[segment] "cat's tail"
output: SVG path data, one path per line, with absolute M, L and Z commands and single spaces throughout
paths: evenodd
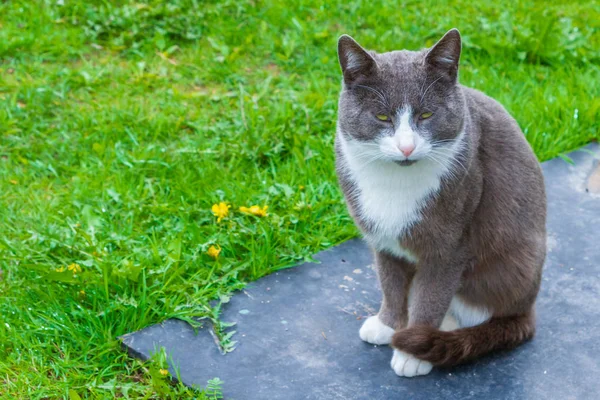
M 427 361 L 437 366 L 451 366 L 469 361 L 493 351 L 513 348 L 533 337 L 535 333 L 535 314 L 531 312 L 523 315 L 493 318 L 487 322 L 476 326 L 449 331 L 442 331 L 436 328 L 428 326 L 415 326 L 399 330 L 394 335 L 391 343 L 393 347 L 411 354 L 419 359 Z

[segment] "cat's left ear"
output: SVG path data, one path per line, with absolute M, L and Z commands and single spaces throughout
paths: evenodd
M 461 37 L 459 31 L 455 28 L 447 32 L 428 52 L 425 59 L 428 64 L 437 70 L 446 74 L 452 80 L 456 80 L 458 72 L 458 68 L 461 51 Z

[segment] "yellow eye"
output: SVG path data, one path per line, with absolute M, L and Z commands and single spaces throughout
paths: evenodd
M 382 121 L 388 121 L 389 119 L 389 117 L 387 115 L 379 114 L 375 116 L 377 117 L 377 118 Z
M 426 113 L 422 113 L 420 116 L 421 119 L 426 119 L 432 116 L 433 113 L 431 112 L 424 112 Z

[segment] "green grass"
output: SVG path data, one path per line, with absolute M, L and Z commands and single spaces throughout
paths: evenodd
M 335 180 L 332 149 L 340 75 L 336 57 L 336 40 L 341 33 L 350 33 L 364 45 L 381 51 L 429 46 L 449 28 L 458 26 L 464 37 L 461 81 L 498 99 L 514 114 L 540 159 L 546 160 L 599 138 L 597 121 L 600 113 L 600 6 L 593 1 L 556 5 L 543 1 L 490 2 L 465 0 L 442 6 L 436 1 L 325 1 L 171 1 L 169 6 L 157 2 L 64 0 L 62 7 L 57 1 L 13 1 L 0 3 L 0 398 L 216 398 L 218 382 L 204 392 L 169 383 L 159 370 L 165 366 L 164 355 L 142 365 L 121 352 L 117 336 L 171 318 L 220 321 L 213 300 L 225 301 L 232 291 L 268 273 L 310 258 L 312 254 L 356 235 Z M 218 224 L 210 209 L 220 200 L 232 205 L 230 215 Z M 239 206 L 268 205 L 268 216 L 262 218 L 240 214 Z M 205 253 L 212 244 L 223 248 L 216 262 Z M 221 323 L 219 333 L 228 347 L 231 328 Z M 81 273 L 59 270 L 73 263 L 81 265 Z

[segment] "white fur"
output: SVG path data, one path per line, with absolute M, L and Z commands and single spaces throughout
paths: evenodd
M 395 349 L 393 355 L 391 362 L 391 367 L 398 376 L 411 377 L 425 375 L 431 372 L 433 366 L 429 362 L 416 359 L 411 355 L 405 352 Z
M 447 313 L 444 317 L 439 329 L 443 331 L 450 331 L 458 329 L 460 327 L 458 322 L 455 318 L 454 316 L 449 313 Z
M 360 152 L 360 144 L 349 142 L 345 146 L 348 152 L 347 162 L 351 173 L 351 178 L 357 186 L 358 202 L 358 211 L 360 216 L 374 225 L 373 234 L 365 237 L 374 246 L 397 240 L 402 232 L 420 219 L 419 212 L 428 196 L 438 190 L 440 183 L 440 175 L 439 166 L 429 160 L 421 160 L 417 164 L 422 163 L 418 169 L 416 164 L 411 166 L 400 166 L 388 160 L 364 163 L 356 153 Z
M 359 69 L 362 65 L 360 57 L 355 54 L 355 53 L 351 51 L 347 51 L 346 54 L 347 64 L 347 68 L 350 69 Z
M 410 107 L 406 110 L 401 110 L 398 114 L 398 118 L 400 122 L 396 130 L 393 138 L 396 142 L 398 146 L 416 146 L 415 142 L 419 136 L 414 131 L 410 125 L 410 117 L 412 113 Z
M 424 158 L 432 149 L 431 144 L 415 131 L 411 125 L 410 120 L 412 116 L 412 109 L 409 107 L 400 109 L 397 113 L 398 127 L 394 132 L 393 136 L 386 135 L 380 138 L 379 145 L 380 152 L 393 160 L 419 160 Z M 410 146 L 415 146 L 412 154 L 408 157 L 404 156 L 399 147 Z
M 455 295 L 452 300 L 449 311 L 456 319 L 461 328 L 470 327 L 482 324 L 490 319 L 492 315 L 492 311 L 483 307 L 478 307 L 467 304 L 456 295 Z
M 374 247 L 380 250 L 386 250 L 396 257 L 403 258 L 415 264 L 418 261 L 415 255 L 411 253 L 408 249 L 401 247 L 398 240 L 387 236 L 379 235 L 378 236 L 372 235 L 365 235 L 365 237 L 370 243 Z
M 358 217 L 367 220 L 373 227 L 364 237 L 377 250 L 384 250 L 415 263 L 418 261 L 414 255 L 400 246 L 399 239 L 400 235 L 422 218 L 421 211 L 429 197 L 434 195 L 439 190 L 442 177 L 452 172 L 455 157 L 462 143 L 464 132 L 459 135 L 456 140 L 443 151 L 432 153 L 433 147 L 410 126 L 411 109 L 401 110 L 399 117 L 400 123 L 398 128 L 391 136 L 388 130 L 382 131 L 375 143 L 364 143 L 346 139 L 342 133 L 338 133 L 350 178 L 356 186 L 356 190 L 349 195 L 356 197 Z M 394 350 L 391 366 L 397 375 L 408 377 L 428 374 L 432 369 L 432 364 L 418 359 L 402 351 Z M 393 333 L 393 329 L 383 324 L 375 315 L 364 322 L 359 333 L 361 339 L 373 344 L 390 344 Z M 458 313 L 447 314 L 440 329 L 449 330 L 458 328 L 458 322 L 475 320 L 475 313 L 459 300 L 453 301 Z M 418 160 L 415 164 L 408 166 L 400 166 L 393 162 L 407 159 L 401 151 L 399 146 L 414 144 L 414 149 L 408 160 Z M 409 292 L 409 308 L 411 299 Z
M 368 318 L 363 324 L 359 331 L 359 335 L 362 340 L 369 343 L 379 345 L 386 345 L 390 343 L 394 333 L 394 329 L 386 325 L 381 321 L 377 315 Z
M 347 139 L 340 132 L 339 137 L 350 178 L 356 185 L 356 191 L 349 195 L 357 197 L 358 215 L 373 225 L 371 232 L 365 234 L 366 239 L 375 249 L 388 251 L 393 254 L 417 262 L 416 258 L 405 249 L 400 247 L 398 239 L 403 232 L 421 219 L 421 211 L 427 199 L 439 190 L 442 177 L 451 172 L 454 157 L 462 140 L 463 134 L 441 153 L 435 153 L 435 159 L 427 157 L 432 147 L 416 132 L 412 132 L 416 147 L 409 159 L 419 160 L 411 166 L 400 166 L 393 162 L 406 159 L 396 145 L 397 135 L 408 136 L 406 124 L 400 124 L 400 128 L 393 136 L 383 133 L 375 143 L 364 143 Z M 406 114 L 411 111 L 405 111 L 401 118 L 407 120 Z
M 448 57 L 437 57 L 436 60 L 438 62 L 449 64 L 452 64 L 456 61 L 452 58 Z

